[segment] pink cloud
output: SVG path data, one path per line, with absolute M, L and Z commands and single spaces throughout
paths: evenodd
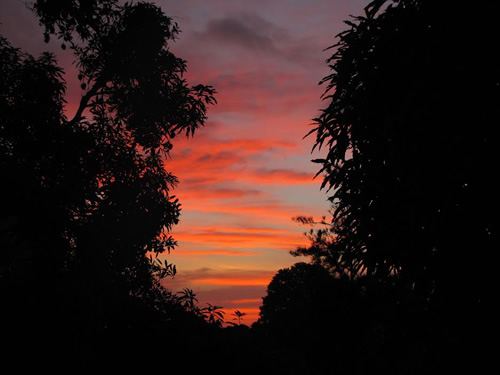
M 303 236 L 285 230 L 266 228 L 240 228 L 232 227 L 226 228 L 222 227 L 214 228 L 200 228 L 192 227 L 185 231 L 175 231 L 175 237 L 181 245 L 184 243 L 195 243 L 233 249 L 255 249 L 264 248 L 268 249 L 291 250 L 298 246 L 303 244 Z
M 216 255 L 216 256 L 247 257 L 255 256 L 255 252 L 236 250 L 217 250 L 209 249 L 201 250 L 179 249 L 175 252 L 183 257 L 195 256 L 210 257 Z

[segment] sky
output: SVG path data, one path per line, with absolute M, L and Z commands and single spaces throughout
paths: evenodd
M 207 125 L 191 138 L 177 138 L 170 159 L 165 162 L 166 168 L 177 176 L 180 182 L 174 193 L 182 203 L 181 223 L 172 230 L 179 246 L 166 258 L 177 266 L 178 273 L 174 279 L 164 280 L 164 286 L 175 291 L 187 287 L 195 290 L 202 305 L 208 302 L 224 307 L 227 315 L 236 309 L 248 313 L 243 322 L 250 324 L 258 318 L 258 309 L 267 286 L 276 271 L 301 260 L 290 256 L 289 251 L 305 244 L 304 228 L 291 220 L 293 216 L 303 215 L 319 217 L 328 213 L 327 194 L 320 190 L 321 178 L 312 179 L 319 168 L 309 160 L 319 156 L 311 153 L 313 137 L 302 139 L 312 126 L 312 120 L 326 104 L 319 99 L 325 88 L 317 84 L 328 72 L 326 60 L 333 51 L 323 51 L 335 42 L 335 35 L 347 28 L 342 20 L 361 13 L 368 0 L 160 0 L 155 2 L 178 23 L 182 31 L 178 39 L 170 47 L 176 55 L 188 61 L 188 82 L 213 85 L 217 91 L 217 105 L 209 108 Z M 35 55 L 45 50 L 56 52 L 61 66 L 66 69 L 68 86 L 68 112 L 73 111 L 81 94 L 69 53 L 61 51 L 56 42 L 46 46 L 36 19 L 20 0 L 0 0 L 0 32 L 15 46 Z

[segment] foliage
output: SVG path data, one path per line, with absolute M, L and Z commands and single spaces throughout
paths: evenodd
M 179 295 L 178 298 L 183 307 L 190 311 L 194 312 L 198 310 L 196 304 L 198 300 L 194 291 L 188 288 L 184 288 L 182 291 L 177 293 Z
M 354 308 L 354 301 L 349 301 L 349 306 L 342 306 L 342 302 L 338 299 L 343 293 L 347 297 L 346 289 L 351 288 L 349 283 L 335 278 L 324 268 L 315 264 L 297 263 L 289 268 L 281 269 L 273 278 L 268 287 L 267 294 L 264 298 L 260 314 L 260 323 L 268 326 L 272 329 L 279 329 L 290 334 L 295 331 L 293 327 L 298 327 L 304 324 L 318 328 L 324 324 L 324 320 L 331 319 L 335 308 L 338 312 L 341 308 Z M 336 294 L 343 287 L 345 291 Z
M 223 325 L 225 312 L 222 310 L 222 306 L 218 306 L 207 303 L 206 307 L 200 309 L 201 314 L 203 315 L 208 323 L 218 327 L 220 327 Z
M 338 43 L 331 47 L 334 51 L 328 62 L 331 73 L 324 78 L 326 106 L 315 120 L 315 127 L 310 133 L 316 137 L 315 148 L 325 149 L 325 158 L 313 160 L 323 166 L 318 173 L 324 176 L 322 187 L 329 189 L 332 208 L 332 223 L 318 223 L 323 228 L 308 232 L 312 244 L 292 254 L 311 256 L 313 263 L 326 267 L 337 278 L 345 276 L 361 286 L 366 310 L 371 312 L 364 329 L 369 333 L 355 349 L 359 357 L 370 361 L 371 355 L 362 351 L 363 346 L 379 353 L 378 372 L 401 373 L 412 372 L 453 372 L 466 366 L 474 368 L 483 362 L 485 335 L 490 324 L 485 304 L 492 273 L 488 260 L 492 257 L 496 233 L 494 222 L 495 189 L 490 177 L 494 168 L 493 125 L 500 117 L 497 101 L 500 96 L 500 60 L 491 47 L 495 44 L 495 15 L 500 11 L 498 4 L 491 2 L 481 9 L 462 6 L 454 3 L 419 0 L 371 1 L 363 15 L 346 22 L 348 29 L 338 35 Z M 346 324 L 358 327 L 361 321 L 348 319 Z M 311 219 L 303 218 L 298 221 L 307 225 L 315 224 Z M 406 366 L 409 362 L 415 367 L 410 371 Z
M 490 3 L 480 10 L 444 2 L 417 0 L 371 1 L 362 15 L 346 22 L 348 29 L 340 34 L 328 62 L 331 72 L 322 82 L 328 86 L 323 97 L 327 103 L 310 133 L 316 137 L 315 148 L 325 149 L 325 158 L 314 160 L 322 165 L 323 187 L 329 189 L 332 206 L 332 221 L 302 216 L 294 220 L 308 227 L 309 245 L 292 251 L 292 255 L 310 257 L 311 264 L 299 263 L 276 274 L 269 286 L 256 327 L 275 349 L 275 357 L 295 362 L 289 373 L 431 373 L 457 372 L 466 368 L 475 369 L 484 363 L 486 335 L 492 324 L 485 305 L 492 273 L 487 264 L 492 255 L 496 235 L 493 222 L 494 187 L 489 180 L 494 167 L 493 126 L 500 114 L 496 101 L 500 96 L 500 62 L 491 47 L 494 43 L 494 15 L 498 13 L 498 5 Z
M 337 252 L 338 250 L 335 245 L 336 235 L 333 227 L 331 223 L 327 221 L 326 216 L 322 217 L 320 221 L 315 221 L 313 217 L 305 216 L 299 216 L 292 219 L 302 225 L 310 227 L 310 229 L 304 233 L 309 243 L 307 246 L 303 246 L 291 251 L 291 255 L 298 257 L 299 256 L 310 257 L 311 263 L 318 265 L 326 269 L 334 276 L 340 278 L 345 278 L 354 279 L 360 276 L 359 271 L 352 263 L 339 261 L 343 259 Z
M 37 107 L 27 108 L 32 113 L 53 108 L 54 114 L 47 125 L 78 136 L 77 141 L 61 140 L 72 144 L 70 152 L 83 154 L 76 163 L 71 163 L 75 171 L 60 171 L 61 164 L 69 165 L 71 155 L 63 155 L 59 149 L 60 160 L 45 167 L 59 168 L 60 178 L 67 185 L 58 187 L 67 191 L 56 205 L 66 206 L 66 217 L 57 219 L 68 226 L 58 231 L 66 243 L 65 256 L 69 256 L 69 246 L 75 254 L 65 260 L 82 264 L 86 256 L 95 258 L 87 261 L 106 263 L 107 270 L 136 282 L 151 273 L 161 277 L 176 274 L 173 266 L 144 256 L 148 254 L 156 255 L 174 248 L 175 242 L 168 232 L 178 220 L 180 205 L 177 199 L 168 192 L 178 180 L 164 168 L 164 160 L 172 146 L 172 138 L 183 132 L 190 135 L 206 120 L 206 105 L 214 103 L 213 88 L 206 86 L 188 86 L 182 74 L 186 71 L 186 62 L 172 54 L 167 44 L 177 36 L 178 26 L 155 5 L 147 3 L 126 4 L 122 6 L 114 1 L 68 2 L 63 5 L 54 1 L 36 1 L 34 8 L 46 30 L 46 35 L 54 34 L 68 44 L 75 55 L 80 80 L 84 91 L 78 109 L 70 120 L 63 114 L 64 84 L 61 70 L 56 67 L 53 57 L 44 54 L 45 70 L 52 73 L 53 94 L 45 93 L 46 101 L 53 97 L 56 103 L 36 103 Z M 36 99 L 34 87 L 17 87 L 9 82 L 10 76 L 5 76 L 11 90 L 9 98 L 25 90 Z M 25 127 L 39 128 L 49 139 L 50 132 L 40 127 L 39 121 L 27 118 Z M 11 145 L 12 159 L 20 160 L 23 152 L 33 152 Z M 10 137 L 22 129 L 11 130 L 6 123 L 3 141 L 13 143 Z M 55 144 L 49 141 L 45 147 L 48 153 L 56 153 Z M 48 171 L 42 170 L 36 178 L 46 180 Z M 15 112 L 17 103 L 14 98 L 8 105 Z M 19 55 L 16 60 L 35 61 L 31 58 Z M 71 197 L 77 202 L 64 200 L 71 189 Z M 17 77 L 13 65 L 8 72 Z M 79 186 L 75 190 L 68 186 Z
M 370 321 L 369 308 L 359 282 L 344 278 L 342 279 L 332 276 L 329 271 L 317 264 L 297 263 L 291 267 L 279 270 L 270 283 L 260 309 L 260 316 L 255 328 L 262 332 L 266 340 L 273 343 L 269 349 L 285 362 L 294 364 L 285 373 L 300 373 L 307 372 L 320 374 L 334 372 L 343 373 L 347 371 L 357 373 L 355 368 L 362 368 L 365 360 L 362 349 L 362 343 Z
M 241 323 L 243 319 L 243 317 L 247 315 L 246 313 L 242 312 L 239 310 L 235 310 L 232 314 L 232 316 L 234 316 L 233 320 L 236 320 L 238 325 L 241 325 Z
M 52 54 L 45 53 L 36 59 L 11 46 L 7 40 L 0 38 L 0 166 L 5 190 L 1 197 L 0 236 L 0 275 L 2 294 L 14 321 L 22 321 L 32 312 L 38 317 L 25 327 L 27 337 L 46 337 L 36 333 L 42 328 L 70 326 L 78 332 L 60 330 L 61 347 L 72 350 L 62 342 L 80 336 L 82 358 L 89 356 L 100 332 L 113 325 L 131 328 L 141 324 L 139 317 L 163 312 L 161 320 L 180 313 L 176 297 L 161 287 L 159 279 L 176 274 L 176 267 L 159 256 L 174 249 L 176 243 L 169 233 L 179 219 L 180 203 L 171 191 L 178 179 L 164 167 L 175 136 L 182 134 L 190 136 L 205 123 L 207 106 L 215 103 L 213 87 L 200 85 L 190 86 L 183 76 L 187 68 L 186 62 L 172 53 L 169 46 L 179 33 L 178 25 L 155 4 L 142 2 L 123 4 L 113 0 L 71 1 L 40 0 L 34 2 L 34 9 L 45 29 L 46 39 L 53 35 L 61 40 L 63 49 L 69 48 L 75 57 L 75 66 L 82 89 L 81 101 L 73 115 L 66 106 L 65 75 Z
M 357 274 L 363 274 L 380 281 L 397 278 L 422 294 L 431 294 L 439 289 L 451 292 L 459 285 L 477 302 L 484 281 L 481 263 L 492 252 L 493 228 L 493 212 L 490 203 L 494 198 L 493 189 L 488 177 L 494 168 L 492 150 L 492 121 L 498 118 L 498 108 L 493 98 L 498 98 L 499 64 L 491 49 L 494 21 L 487 18 L 498 10 L 496 5 L 488 3 L 487 9 L 475 10 L 445 2 L 403 0 L 399 1 L 375 1 L 366 7 L 364 15 L 346 22 L 349 28 L 338 35 L 333 54 L 328 61 L 331 73 L 321 81 L 328 86 L 324 95 L 327 105 L 316 120 L 316 127 L 311 131 L 316 137 L 316 148 L 326 148 L 326 158 L 315 160 L 322 165 L 323 185 L 332 191 L 333 214 L 332 227 L 333 242 L 329 244 L 330 263 L 338 269 L 351 269 Z M 463 272 L 464 268 L 471 270 L 465 283 Z

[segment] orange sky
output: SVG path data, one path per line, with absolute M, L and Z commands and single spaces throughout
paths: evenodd
M 310 163 L 312 139 L 302 139 L 310 128 L 311 120 L 322 106 L 320 96 L 323 89 L 316 84 L 328 71 L 324 61 L 329 54 L 322 51 L 332 43 L 335 35 L 343 29 L 342 22 L 349 14 L 358 14 L 367 1 L 292 1 L 221 1 L 188 0 L 181 2 L 167 1 L 160 2 L 181 24 L 183 31 L 173 50 L 187 59 L 190 67 L 189 79 L 214 85 L 218 91 L 218 105 L 210 109 L 208 125 L 193 138 L 176 145 L 166 168 L 174 172 L 181 180 L 176 192 L 183 205 L 181 223 L 173 232 L 180 246 L 169 258 L 178 265 L 179 276 L 164 283 L 173 289 L 188 286 L 198 292 L 201 301 L 215 303 L 224 307 L 228 313 L 237 308 L 249 314 L 244 321 L 250 323 L 257 319 L 259 305 L 269 282 L 276 271 L 297 261 L 288 252 L 305 243 L 302 228 L 290 220 L 294 216 L 304 214 L 318 216 L 326 214 L 328 209 L 325 194 L 319 191 L 320 179 L 312 180 L 318 166 Z
M 312 139 L 301 139 L 310 128 L 311 120 L 323 105 L 320 98 L 323 89 L 316 84 L 328 71 L 324 61 L 330 52 L 322 51 L 334 42 L 334 36 L 345 28 L 341 22 L 351 14 L 359 14 L 368 1 L 356 0 L 165 0 L 156 2 L 181 25 L 182 33 L 172 48 L 174 52 L 188 61 L 188 78 L 191 82 L 210 84 L 216 87 L 218 104 L 209 109 L 207 125 L 191 139 L 177 139 L 170 160 L 166 160 L 165 167 L 179 178 L 180 183 L 175 192 L 182 204 L 181 224 L 174 228 L 173 234 L 180 245 L 167 259 L 177 265 L 178 273 L 175 279 L 165 281 L 165 285 L 175 291 L 187 287 L 194 288 L 203 304 L 207 302 L 223 306 L 228 316 L 236 308 L 248 314 L 243 321 L 248 324 L 257 319 L 259 306 L 267 285 L 276 271 L 297 261 L 287 253 L 304 243 L 303 229 L 290 219 L 302 214 L 318 216 L 326 214 L 328 207 L 324 193 L 319 191 L 320 180 L 313 177 L 318 167 L 310 162 Z M 57 51 L 60 64 L 70 73 L 72 57 L 55 46 L 44 46 L 41 32 L 35 19 L 19 0 L 1 0 L 0 32 L 16 46 L 35 54 L 47 49 Z M 68 75 L 68 113 L 74 109 L 80 93 L 76 77 Z

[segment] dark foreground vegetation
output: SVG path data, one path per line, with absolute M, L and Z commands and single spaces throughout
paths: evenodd
M 35 0 L 34 11 L 45 28 L 45 39 L 55 38 L 75 55 L 75 68 L 84 94 L 73 118 L 65 116 L 65 80 L 52 54 L 31 57 L 0 38 L 0 163 L 2 182 L 0 225 L 1 363 L 64 370 L 69 373 L 138 367 L 165 372 L 296 374 L 403 374 L 452 373 L 460 370 L 481 373 L 489 358 L 486 348 L 493 331 L 492 311 L 485 309 L 493 284 L 493 245 L 497 235 L 492 216 L 496 208 L 495 156 L 493 132 L 500 118 L 500 69 L 497 22 L 499 7 L 494 1 L 466 5 L 458 2 L 422 0 L 375 1 L 365 8 L 363 15 L 347 21 L 347 30 L 339 35 L 329 62 L 332 74 L 326 77 L 325 105 L 311 134 L 326 156 L 318 161 L 332 205 L 332 217 L 318 222 L 304 216 L 296 220 L 309 227 L 310 246 L 291 252 L 308 260 L 276 273 L 263 300 L 260 319 L 250 328 L 240 323 L 241 314 L 235 313 L 236 323 L 223 328 L 218 307 L 199 308 L 191 291 L 174 293 L 161 287 L 160 279 L 175 275 L 176 268 L 159 257 L 177 245 L 168 232 L 179 218 L 179 202 L 170 194 L 177 178 L 165 170 L 163 161 L 179 134 L 193 135 L 206 119 L 207 107 L 216 103 L 212 86 L 190 85 L 182 78 L 187 64 L 167 49 L 179 27 L 154 4 L 141 2 L 122 5 L 115 0 L 59 1 Z

